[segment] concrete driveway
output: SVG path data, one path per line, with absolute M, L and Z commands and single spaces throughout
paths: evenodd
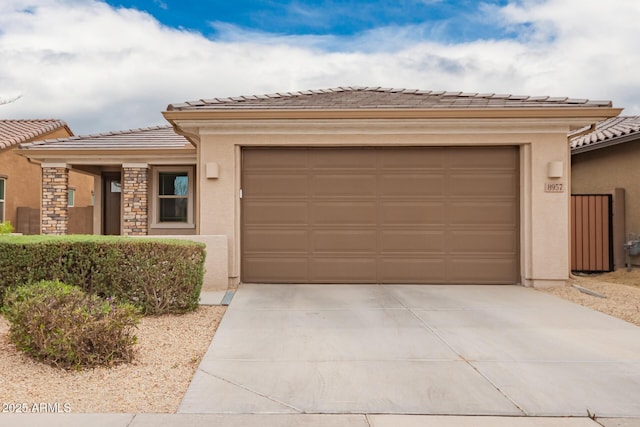
M 527 288 L 512 286 L 319 285 L 241 285 L 235 296 L 179 408 L 180 413 L 244 414 L 332 413 L 549 416 L 576 416 L 623 417 L 640 416 L 640 327 Z

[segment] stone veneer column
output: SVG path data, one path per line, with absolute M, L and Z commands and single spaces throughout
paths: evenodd
M 148 193 L 148 164 L 139 163 L 133 164 L 123 164 L 122 201 L 122 235 L 148 235 L 148 216 L 149 212 Z
M 69 173 L 67 165 L 63 163 L 42 163 L 42 185 L 41 234 L 48 235 L 62 235 L 67 234 L 68 228 L 68 191 Z

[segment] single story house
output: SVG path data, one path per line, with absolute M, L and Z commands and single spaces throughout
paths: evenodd
M 42 175 L 40 165 L 18 154 L 17 145 L 45 139 L 69 137 L 74 134 L 63 120 L 52 119 L 44 120 L 0 120 L 0 222 L 7 221 L 14 225 L 15 231 L 25 234 L 40 234 L 40 216 Z M 68 213 L 71 217 L 69 233 L 91 233 L 93 177 L 73 171 L 68 176 L 66 203 L 70 209 Z
M 63 182 L 69 170 L 78 169 L 94 174 L 102 208 L 96 209 L 94 233 L 108 233 L 110 196 L 121 201 L 120 235 L 172 234 L 209 239 L 208 253 L 219 273 L 207 289 L 225 289 L 241 283 L 369 283 L 520 284 L 528 286 L 562 285 L 569 277 L 569 154 L 567 133 L 620 114 L 610 101 L 362 87 L 344 87 L 333 89 L 201 100 L 170 105 L 163 114 L 174 129 L 159 128 L 20 145 L 23 156 L 42 162 L 43 178 Z M 43 233 L 62 233 L 67 225 L 62 217 L 43 217 Z M 62 201 L 45 193 L 45 202 L 61 212 L 66 207 Z M 214 256 L 209 246 L 215 241 Z
M 640 116 L 619 116 L 602 121 L 583 131 L 570 137 L 572 171 L 571 176 L 571 194 L 588 194 L 592 195 L 611 194 L 613 201 L 612 211 L 613 217 L 613 248 L 615 269 L 625 265 L 624 242 L 630 239 L 640 239 L 640 157 Z M 640 262 L 640 257 L 634 256 L 631 261 L 636 264 Z

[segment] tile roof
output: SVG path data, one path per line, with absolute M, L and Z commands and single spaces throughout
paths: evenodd
M 280 93 L 265 95 L 204 99 L 181 103 L 171 104 L 167 107 L 168 111 L 194 110 L 239 109 L 378 109 L 386 108 L 395 109 L 454 108 L 513 108 L 536 107 L 612 107 L 611 101 L 596 101 L 563 97 L 508 95 L 510 94 L 448 92 L 411 89 L 399 89 L 375 87 L 337 87 L 339 88 Z
M 184 137 L 175 133 L 174 129 L 170 126 L 156 126 L 152 127 L 126 130 L 89 135 L 47 140 L 22 144 L 20 146 L 21 149 L 56 150 L 64 149 L 68 150 L 87 149 L 150 149 L 183 148 L 191 143 Z
M 33 139 L 46 134 L 60 128 L 66 127 L 71 132 L 68 128 L 67 124 L 63 121 L 55 119 L 47 119 L 23 120 L 0 120 L 0 149 L 4 149 Z
M 587 151 L 600 148 L 634 139 L 640 139 L 640 116 L 618 116 L 597 123 L 595 129 L 591 132 L 584 134 L 590 128 L 584 128 L 569 134 L 571 150 L 575 152 Z

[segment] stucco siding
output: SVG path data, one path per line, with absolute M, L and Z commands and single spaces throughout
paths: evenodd
M 520 284 L 539 286 L 561 284 L 569 277 L 569 205 L 570 197 L 568 171 L 569 155 L 566 138 L 567 128 L 539 121 L 507 123 L 503 121 L 462 120 L 458 121 L 357 121 L 341 120 L 295 121 L 274 122 L 262 121 L 219 121 L 202 124 L 199 130 L 200 137 L 199 154 L 201 166 L 214 161 L 219 165 L 219 177 L 212 179 L 200 174 L 199 234 L 227 235 L 228 241 L 228 264 L 231 285 L 240 281 L 240 194 L 241 146 L 345 146 L 434 146 L 503 145 L 518 146 L 520 155 L 520 235 L 521 273 Z M 562 162 L 563 177 L 549 179 L 547 169 L 549 162 Z M 547 182 L 561 183 L 565 186 L 561 193 L 549 193 L 544 190 Z
M 572 178 L 571 189 L 573 194 L 611 194 L 614 188 L 623 188 L 625 192 L 625 205 L 626 233 L 640 234 L 640 145 L 637 141 L 578 154 L 572 157 Z
M 17 207 L 40 208 L 41 169 L 39 165 L 31 163 L 25 158 L 17 154 L 13 147 L 0 153 L 0 176 L 6 176 L 6 182 L 5 195 L 6 199 L 5 206 L 5 219 L 10 222 L 15 226 L 17 223 Z

